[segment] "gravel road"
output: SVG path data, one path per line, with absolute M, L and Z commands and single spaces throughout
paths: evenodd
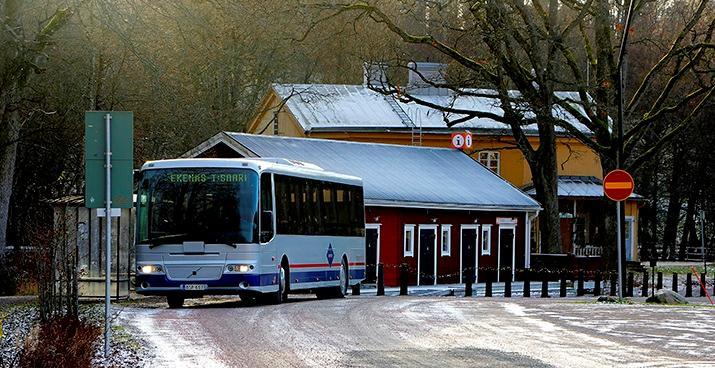
M 187 307 L 178 310 L 166 309 L 163 302 L 147 300 L 124 308 L 119 322 L 140 335 L 154 355 L 148 365 L 155 366 L 250 367 L 385 367 L 389 366 L 402 367 L 580 367 L 645 366 L 652 367 L 715 366 L 715 309 L 704 307 L 666 307 L 637 304 L 627 305 L 585 303 L 583 299 L 555 299 L 428 297 L 388 297 L 359 296 L 336 300 L 318 300 L 311 298 L 295 298 L 282 305 L 249 306 L 230 298 L 213 298 L 187 302 Z

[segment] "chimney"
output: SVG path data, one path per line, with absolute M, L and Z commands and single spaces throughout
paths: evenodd
M 408 65 L 408 89 L 412 94 L 429 95 L 446 95 L 450 94 L 450 90 L 446 88 L 438 88 L 429 83 L 430 82 L 436 84 L 446 84 L 447 82 L 444 77 L 448 64 L 427 62 L 410 62 Z
M 367 61 L 363 63 L 363 86 L 372 86 L 376 87 L 387 86 L 388 82 L 387 75 L 387 64 L 380 62 Z

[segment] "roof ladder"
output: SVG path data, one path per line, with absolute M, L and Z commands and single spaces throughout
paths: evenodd
M 422 139 L 421 128 L 418 136 L 415 135 L 416 126 L 412 120 L 403 109 L 393 96 L 385 96 L 386 101 L 393 111 L 397 114 L 401 121 L 406 127 L 411 128 L 412 140 L 412 145 L 422 144 Z

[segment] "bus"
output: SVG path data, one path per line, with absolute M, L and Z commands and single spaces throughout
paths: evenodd
M 137 189 L 135 245 L 136 269 L 136 290 L 138 294 L 166 296 L 170 308 L 182 307 L 186 298 L 197 298 L 206 295 L 237 295 L 246 300 L 279 303 L 287 298 L 288 293 L 315 293 L 320 298 L 345 296 L 348 288 L 361 282 L 365 275 L 365 240 L 363 187 L 361 178 L 325 171 L 313 164 L 285 159 L 178 159 L 146 162 L 142 167 Z

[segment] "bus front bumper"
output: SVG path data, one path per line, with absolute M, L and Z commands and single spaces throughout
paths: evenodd
M 165 274 L 139 275 L 136 276 L 136 293 L 144 295 L 174 295 L 178 294 L 195 295 L 199 296 L 206 295 L 238 294 L 254 292 L 274 292 L 278 290 L 277 278 L 277 274 L 223 274 L 221 278 L 212 280 L 171 280 Z

